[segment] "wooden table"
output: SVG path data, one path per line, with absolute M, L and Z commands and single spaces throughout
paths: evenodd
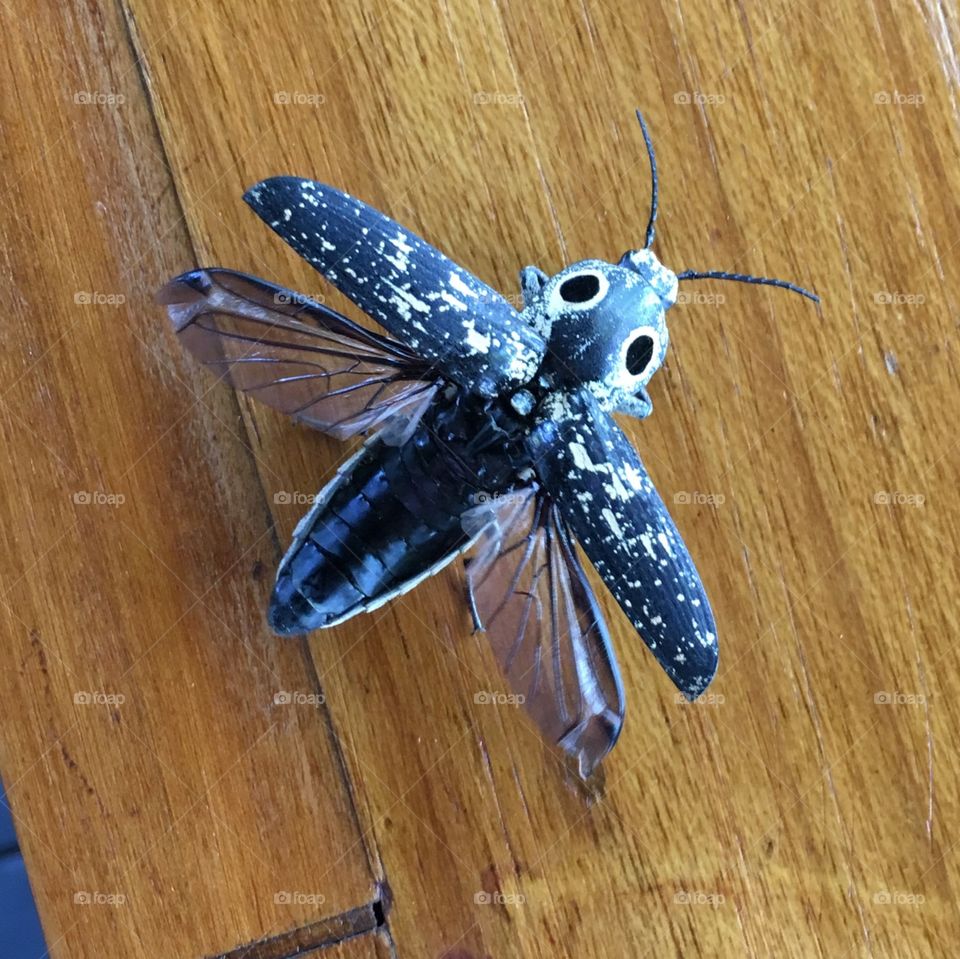
M 957 463 L 960 195 L 957 4 L 589 0 L 174 3 L 152 0 L 4 5 L 2 181 L 2 638 L 0 764 L 53 957 L 286 957 L 323 946 L 337 957 L 946 956 L 958 941 Z M 221 264 L 267 276 L 358 315 L 244 208 L 242 189 L 266 175 L 291 171 L 337 184 L 387 211 L 504 292 L 516 294 L 518 267 L 618 255 L 643 241 L 649 180 L 634 107 L 647 113 L 661 163 L 660 257 L 670 266 L 752 271 L 809 283 L 824 297 L 820 309 L 790 294 L 730 283 L 697 285 L 671 314 L 672 352 L 652 386 L 655 416 L 626 424 L 695 555 L 716 611 L 724 656 L 708 697 L 686 706 L 605 595 L 630 703 L 625 731 L 594 791 L 579 789 L 518 710 L 476 703 L 477 692 L 502 688 L 481 637 L 470 638 L 459 566 L 389 606 L 300 644 L 272 637 L 263 618 L 274 567 L 301 511 L 348 450 L 232 394 L 182 354 L 151 295 L 166 277 L 197 264 Z

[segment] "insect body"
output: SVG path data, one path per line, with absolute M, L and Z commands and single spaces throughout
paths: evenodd
M 280 567 L 270 609 L 270 622 L 276 633 L 295 634 L 332 625 L 362 611 L 369 611 L 410 588 L 460 554 L 471 543 L 461 519 L 480 500 L 517 485 L 518 464 L 523 454 L 521 425 L 514 412 L 498 408 L 501 402 L 445 389 L 426 411 L 402 444 L 390 443 L 389 436 L 376 435 L 346 464 L 302 522 Z
M 653 196 L 644 249 L 628 251 L 616 264 L 594 259 L 575 263 L 552 277 L 531 266 L 521 271 L 522 311 L 387 216 L 332 187 L 293 177 L 268 178 L 246 193 L 247 203 L 287 242 L 391 335 L 373 333 L 325 306 L 259 279 L 219 268 L 189 272 L 167 283 L 159 295 L 186 346 L 240 389 L 301 421 L 339 438 L 373 434 L 317 497 L 279 567 L 268 617 L 279 634 L 296 634 L 333 625 L 399 596 L 470 548 L 467 595 L 475 625 L 485 630 L 506 678 L 546 737 L 562 747 L 586 777 L 612 747 L 623 723 L 624 699 L 611 641 L 574 544 L 578 542 L 622 609 L 677 687 L 689 698 L 700 696 L 715 674 L 718 652 L 713 616 L 694 564 L 639 457 L 611 416 L 616 412 L 645 418 L 653 409 L 646 388 L 668 349 L 666 311 L 676 302 L 678 281 L 710 277 L 781 286 L 815 297 L 785 281 L 725 273 L 671 273 L 652 253 L 657 193 L 656 163 L 643 118 L 639 118 L 651 161 Z

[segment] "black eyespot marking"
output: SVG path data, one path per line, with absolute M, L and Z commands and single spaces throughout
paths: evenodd
M 561 285 L 559 291 L 560 297 L 567 303 L 584 303 L 594 298 L 600 289 L 600 279 L 593 273 L 583 273 L 568 278 Z
M 627 371 L 634 376 L 642 374 L 653 358 L 654 341 L 650 336 L 640 335 L 635 338 L 628 348 L 626 358 Z

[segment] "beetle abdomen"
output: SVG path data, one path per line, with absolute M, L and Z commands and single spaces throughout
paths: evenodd
M 473 487 L 452 477 L 442 447 L 423 425 L 403 447 L 390 446 L 375 438 L 341 468 L 298 527 L 293 542 L 279 568 L 269 612 L 270 625 L 277 634 L 289 635 L 331 626 L 359 612 L 368 611 L 406 591 L 450 561 L 469 544 L 459 517 L 472 504 Z

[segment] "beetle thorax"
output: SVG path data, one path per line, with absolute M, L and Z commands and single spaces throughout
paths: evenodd
M 598 260 L 586 260 L 569 266 L 544 284 L 538 305 L 550 334 L 543 371 L 555 386 L 562 388 L 587 386 L 606 407 L 615 408 L 624 397 L 638 395 L 663 361 L 668 341 L 664 312 L 676 298 L 676 277 L 660 265 L 648 250 L 625 255 L 619 266 Z

